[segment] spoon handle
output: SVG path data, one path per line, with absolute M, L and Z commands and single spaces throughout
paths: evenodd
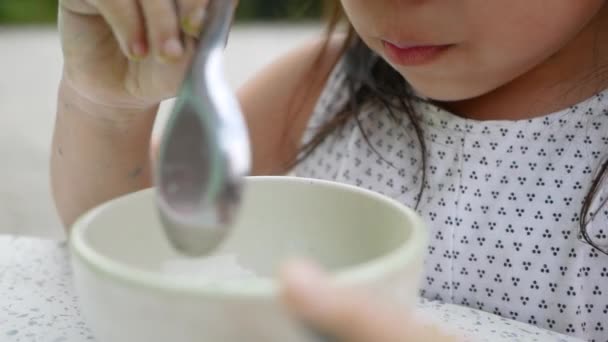
M 200 75 L 200 71 L 206 70 L 210 55 L 218 53 L 222 54 L 224 48 L 227 42 L 238 2 L 237 0 L 213 0 L 209 2 L 206 12 L 206 17 L 201 29 L 201 34 L 188 76 L 195 78 Z

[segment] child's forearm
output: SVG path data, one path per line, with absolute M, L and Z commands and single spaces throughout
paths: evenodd
M 151 183 L 151 172 L 149 158 L 149 143 L 158 106 L 146 109 L 140 108 L 121 109 L 108 107 L 86 100 L 63 82 L 60 87 L 51 161 L 51 172 L 53 193 L 58 211 L 67 228 L 84 212 L 105 201 L 122 195 L 149 187 Z

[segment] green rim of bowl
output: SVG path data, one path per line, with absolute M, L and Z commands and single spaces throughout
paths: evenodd
M 86 231 L 95 217 L 116 203 L 137 196 L 145 196 L 153 189 L 148 189 L 113 200 L 90 211 L 77 220 L 73 226 L 70 239 L 70 248 L 73 255 L 86 265 L 90 271 L 128 285 L 162 292 L 215 297 L 229 296 L 235 298 L 242 297 L 259 298 L 276 296 L 279 286 L 278 281 L 268 278 L 260 278 L 248 280 L 215 282 L 206 284 L 196 283 L 192 277 L 177 277 L 143 270 L 120 263 L 97 252 L 85 242 Z M 418 214 L 411 209 L 392 199 L 374 192 L 351 185 L 322 180 L 295 177 L 279 176 L 265 176 L 261 177 L 248 177 L 249 181 L 258 182 L 292 182 L 338 188 L 369 196 L 401 212 L 412 224 L 412 228 L 409 238 L 397 248 L 380 257 L 343 270 L 332 275 L 332 279 L 338 286 L 354 286 L 371 283 L 375 280 L 404 267 L 414 260 L 416 256 L 423 254 L 427 241 L 426 226 Z

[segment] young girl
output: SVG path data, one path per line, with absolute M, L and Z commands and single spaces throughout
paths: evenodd
M 324 178 L 373 189 L 416 209 L 427 220 L 431 233 L 422 292 L 423 297 L 472 307 L 591 341 L 608 341 L 608 210 L 604 182 L 608 152 L 608 5 L 604 0 L 517 0 L 513 1 L 443 0 L 341 0 L 341 5 L 350 28 L 347 37 L 330 32 L 327 38 L 298 49 L 269 66 L 238 92 L 252 135 L 255 174 L 280 174 L 291 164 L 299 176 Z M 56 203 L 66 224 L 91 207 L 116 196 L 150 186 L 148 149 L 153 121 L 160 101 L 174 95 L 193 51 L 194 40 L 204 16 L 205 0 L 62 0 L 60 24 L 65 60 L 64 76 L 61 83 L 52 165 Z M 370 295 L 333 289 L 315 266 L 300 262 L 285 268 L 285 301 L 304 319 L 347 341 L 431 341 L 440 333 L 424 328 L 414 316 L 393 315 Z

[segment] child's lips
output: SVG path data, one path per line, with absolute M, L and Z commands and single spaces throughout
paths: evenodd
M 395 43 L 384 40 L 383 43 L 385 52 L 388 58 L 395 64 L 405 66 L 414 66 L 423 65 L 431 62 L 441 55 L 446 50 L 453 45 L 428 45 L 412 43 Z

